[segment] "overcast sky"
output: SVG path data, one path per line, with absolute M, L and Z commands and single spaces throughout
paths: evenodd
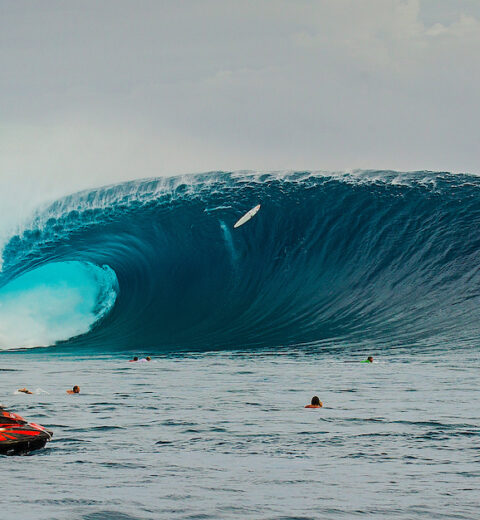
M 411 170 L 421 169 L 480 172 L 480 0 L 213 0 L 209 1 L 45 0 L 0 0 L 0 189 L 13 184 L 32 191 L 52 189 L 52 194 L 133 178 L 222 169 L 305 169 L 338 170 L 360 168 Z

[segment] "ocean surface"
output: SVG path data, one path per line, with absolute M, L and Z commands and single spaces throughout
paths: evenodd
M 135 181 L 77 193 L 44 205 L 13 229 L 3 228 L 0 214 L 0 400 L 7 408 L 54 431 L 53 441 L 44 449 L 22 457 L 0 457 L 2 481 L 1 513 L 29 519 L 204 519 L 477 518 L 480 507 L 479 397 L 480 289 L 480 176 L 442 172 L 355 171 L 344 173 L 314 172 L 222 172 Z M 262 209 L 248 222 L 235 230 L 235 221 L 259 203 Z M 317 394 L 325 405 L 320 411 L 303 408 Z M 153 357 L 150 363 L 127 363 L 133 355 Z M 79 396 L 65 394 L 74 384 L 82 387 Z M 14 392 L 22 386 L 35 392 L 32 396 Z M 373 354 L 373 365 L 359 362 Z
M 11 409 L 54 430 L 54 437 L 45 449 L 22 457 L 0 457 L 2 481 L 2 517 L 42 520 L 245 519 L 317 519 L 374 518 L 477 519 L 480 503 L 480 427 L 478 402 L 480 397 L 480 360 L 477 349 L 450 349 L 414 352 L 408 349 L 352 353 L 347 347 L 340 352 L 307 352 L 291 348 L 280 352 L 221 352 L 179 356 L 164 355 L 149 363 L 128 363 L 128 356 L 68 357 L 42 353 L 15 353 L 0 356 L 1 371 L 1 401 Z M 303 409 L 315 393 L 325 403 L 320 410 Z M 40 393 L 32 395 L 14 394 L 15 389 L 25 386 Z M 64 392 L 77 383 L 82 393 L 72 396 Z M 373 364 L 358 363 L 370 353 L 376 358 Z

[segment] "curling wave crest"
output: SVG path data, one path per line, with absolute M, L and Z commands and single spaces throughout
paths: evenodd
M 0 345 L 6 347 L 55 344 L 73 348 L 174 350 L 318 344 L 341 342 L 399 344 L 472 341 L 479 333 L 480 259 L 480 179 L 474 176 L 421 172 L 407 173 L 370 171 L 341 174 L 299 172 L 277 174 L 241 173 L 215 173 L 131 182 L 75 194 L 60 200 L 35 216 L 28 228 L 8 241 L 3 251 L 3 270 L 0 274 Z M 253 220 L 236 230 L 232 226 L 243 213 L 260 203 L 263 207 Z

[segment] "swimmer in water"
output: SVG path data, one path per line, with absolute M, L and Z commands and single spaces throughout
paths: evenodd
M 361 362 L 363 363 L 373 363 L 373 357 L 371 356 L 370 356 L 365 360 Z
M 25 388 L 20 388 L 22 389 L 18 389 L 18 393 L 19 392 L 27 394 L 31 394 L 30 395 L 34 393 Z
M 131 362 L 136 362 L 138 361 L 138 357 L 136 356 L 132 359 L 128 361 Z
M 323 407 L 323 403 L 320 401 L 318 396 L 314 396 L 311 400 L 311 404 L 305 406 L 305 408 L 319 408 Z
M 76 385 L 75 385 L 72 390 L 67 390 L 66 393 L 69 394 L 76 394 L 80 393 L 80 387 Z
M 151 359 L 148 355 L 145 359 L 147 360 L 145 361 L 151 361 Z

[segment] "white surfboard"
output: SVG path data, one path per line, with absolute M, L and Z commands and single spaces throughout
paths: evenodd
M 254 216 L 255 216 L 260 209 L 261 205 L 259 203 L 258 205 L 251 209 L 246 213 L 235 223 L 234 228 L 237 228 L 244 224 L 248 221 Z

